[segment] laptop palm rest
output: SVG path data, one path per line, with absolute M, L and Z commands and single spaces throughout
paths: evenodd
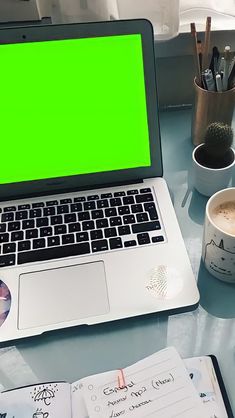
M 90 317 L 105 314 L 109 312 L 109 305 L 104 265 L 102 261 L 89 263 L 21 274 L 19 278 L 19 306 L 18 329 L 25 329 L 33 327 L 50 325 L 70 321 L 81 319 Z

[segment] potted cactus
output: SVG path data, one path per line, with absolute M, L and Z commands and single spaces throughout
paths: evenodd
M 214 122 L 209 125 L 206 131 L 204 142 L 196 147 L 193 152 L 192 159 L 193 157 L 194 175 L 194 186 L 199 192 L 207 196 L 210 196 L 217 191 L 227 187 L 231 179 L 233 167 L 235 163 L 235 154 L 233 148 L 231 147 L 233 142 L 233 130 L 229 125 L 219 122 Z

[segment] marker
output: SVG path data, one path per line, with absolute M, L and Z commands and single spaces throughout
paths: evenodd
M 206 69 L 203 73 L 203 77 L 208 91 L 215 91 L 215 84 L 212 72 L 210 69 Z
M 222 92 L 223 88 L 222 87 L 222 83 L 221 76 L 222 75 L 218 74 L 216 76 L 216 84 L 217 92 Z

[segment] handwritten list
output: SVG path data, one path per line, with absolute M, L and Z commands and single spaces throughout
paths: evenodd
M 131 366 L 124 369 L 123 372 L 124 382 L 122 387 L 118 381 L 119 371 L 113 371 L 88 377 L 79 381 L 78 391 L 80 391 L 85 401 L 90 418 L 105 418 L 128 417 L 141 418 L 145 417 L 154 418 L 199 418 L 207 418 L 203 408 L 202 402 L 189 376 L 185 366 L 177 351 L 173 347 L 169 347 L 138 362 Z

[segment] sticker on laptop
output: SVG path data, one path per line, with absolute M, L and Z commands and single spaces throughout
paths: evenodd
M 0 279 L 0 328 L 5 321 L 9 313 L 11 304 L 11 296 L 10 291 L 6 284 L 2 281 Z
M 178 270 L 168 266 L 164 265 L 160 265 L 155 268 L 151 270 L 148 276 L 148 280 L 146 286 L 146 290 L 155 297 L 162 300 L 171 299 L 175 297 L 176 295 L 180 293 L 183 287 L 183 281 L 180 274 Z

